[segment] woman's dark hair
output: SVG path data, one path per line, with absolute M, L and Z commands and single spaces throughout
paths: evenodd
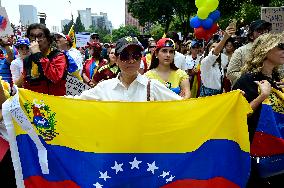
M 233 47 L 235 48 L 233 49 L 237 49 L 239 47 L 237 41 L 233 38 L 231 37 L 227 39 L 224 45 L 225 46 L 230 42 L 231 42 Z
M 156 53 L 153 53 L 151 61 L 151 66 L 150 64 L 149 70 L 153 69 L 158 67 L 159 63 L 159 60 L 155 54 Z M 174 63 L 173 61 L 171 64 L 170 62 L 170 69 L 174 70 L 178 70 L 178 69 Z M 158 53 L 161 48 L 158 48 L 154 51 Z
M 44 34 L 48 41 L 50 45 L 51 44 L 53 40 L 51 39 L 54 37 L 52 37 L 50 32 L 48 28 L 43 24 L 37 23 L 33 23 L 35 24 L 32 24 L 28 27 L 27 32 L 27 38 L 30 38 L 30 34 L 31 30 L 36 29 L 41 29 L 44 33 Z

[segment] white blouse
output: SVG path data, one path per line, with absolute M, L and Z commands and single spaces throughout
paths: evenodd
M 212 51 L 208 52 L 210 53 L 201 61 L 200 71 L 201 69 L 201 80 L 203 85 L 208 88 L 220 90 L 221 88 L 221 76 L 224 75 L 224 69 L 227 65 L 229 61 L 228 56 L 222 53 L 221 54 L 221 72 L 219 66 L 217 63 L 215 63 L 219 55 L 218 56 L 214 55 Z

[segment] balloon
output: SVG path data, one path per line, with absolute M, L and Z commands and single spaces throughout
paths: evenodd
M 205 37 L 206 33 L 203 27 L 201 26 L 202 27 L 195 28 L 194 31 L 195 37 L 198 39 L 203 39 Z
M 199 8 L 203 7 L 203 6 L 206 1 L 204 0 L 195 0 L 195 4 L 197 8 Z
M 216 33 L 218 31 L 219 27 L 217 23 L 214 23 L 210 29 L 206 31 L 208 32 L 212 34 L 212 35 Z
M 202 7 L 200 8 L 199 8 L 197 12 L 197 16 L 201 19 L 206 19 L 208 16 L 210 12 L 206 7 Z
M 201 20 L 196 16 L 192 18 L 191 18 L 190 22 L 190 26 L 193 28 L 197 28 L 201 26 Z
M 216 11 L 211 12 L 208 17 L 212 19 L 214 23 L 215 22 L 220 18 L 220 11 L 218 10 L 214 10 Z
M 219 5 L 219 1 L 217 0 L 207 0 L 206 3 L 206 8 L 207 6 L 210 11 L 211 12 L 217 9 L 218 5 Z
M 205 30 L 209 30 L 213 25 L 213 20 L 210 18 L 206 18 L 208 19 L 202 20 L 201 24 L 202 26 Z

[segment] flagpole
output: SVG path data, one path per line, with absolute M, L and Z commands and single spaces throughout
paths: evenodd
M 70 6 L 71 17 L 72 25 L 74 24 L 72 11 L 72 7 L 71 0 L 67 1 L 69 2 Z

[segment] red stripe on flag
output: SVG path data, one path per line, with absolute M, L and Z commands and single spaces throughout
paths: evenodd
M 284 154 L 284 139 L 276 137 L 272 135 L 261 132 L 256 132 L 254 136 L 253 141 L 251 148 L 251 155 L 254 156 L 263 157 L 275 155 L 280 154 Z
M 197 180 L 191 179 L 179 180 L 171 183 L 164 186 L 161 187 L 163 188 L 183 188 L 187 187 L 194 188 L 239 188 L 241 187 L 225 178 L 221 177 L 216 177 L 211 179 L 205 180 Z
M 58 181 L 55 182 L 49 181 L 40 176 L 32 176 L 24 180 L 24 183 L 26 188 L 40 188 L 38 187 L 45 188 L 81 188 L 76 183 L 70 180 Z
M 9 143 L 4 139 L 0 136 L 0 163 L 2 160 L 9 148 Z

